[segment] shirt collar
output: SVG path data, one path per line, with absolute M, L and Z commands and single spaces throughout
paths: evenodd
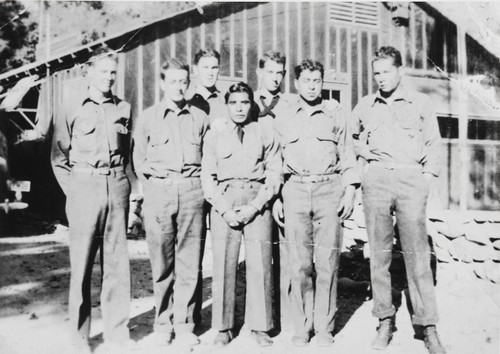
M 272 95 L 268 90 L 264 89 L 259 89 L 261 90 L 257 90 L 255 94 L 256 98 L 260 101 L 260 97 L 264 97 L 264 99 L 267 105 L 271 104 L 272 99 L 276 96 L 279 97 L 281 96 L 281 92 L 279 90 L 278 93 L 276 95 Z
M 201 85 L 197 85 L 195 92 L 196 93 L 200 95 L 207 101 L 212 96 L 216 96 L 220 95 L 220 91 L 216 88 L 215 89 L 213 92 L 210 91 L 205 87 Z
M 177 115 L 179 115 L 183 112 L 187 112 L 190 113 L 190 107 L 187 103 L 187 100 L 183 108 L 179 108 L 172 100 L 168 98 L 164 98 L 162 102 L 161 103 L 161 110 L 163 113 L 163 117 L 164 119 L 167 115 L 169 111 L 171 111 Z
M 110 97 L 104 99 L 101 103 L 97 102 L 91 98 L 89 92 L 87 87 L 87 89 L 82 97 L 80 106 L 81 105 L 82 106 L 86 104 L 86 103 L 93 102 L 96 104 L 108 103 L 112 103 L 116 106 L 118 102 L 116 97 L 114 96 L 112 92 L 110 92 Z
M 392 95 L 393 97 L 393 101 L 404 100 L 410 103 L 413 102 L 413 98 L 411 94 L 406 88 L 404 85 L 400 84 L 399 85 L 396 89 Z M 387 100 L 381 94 L 380 90 L 377 90 L 377 91 L 374 97 L 374 102 L 373 100 L 372 106 L 378 101 L 385 103 L 387 103 Z
M 299 96 L 297 105 L 296 110 L 296 112 L 302 111 L 306 112 L 309 116 L 311 116 L 316 113 L 320 112 L 325 113 L 325 102 L 322 98 L 320 102 L 320 103 L 314 106 L 309 105 Z

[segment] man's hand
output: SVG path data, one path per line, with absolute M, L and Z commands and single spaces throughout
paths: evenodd
M 346 187 L 346 188 L 343 195 L 340 200 L 337 210 L 337 214 L 342 221 L 345 220 L 351 216 L 354 208 L 354 204 L 355 188 L 352 184 Z
M 223 218 L 231 228 L 236 228 L 240 226 L 240 224 L 238 220 L 238 217 L 235 211 L 233 210 L 227 210 L 222 216 Z
M 281 200 L 280 199 L 276 199 L 273 205 L 272 209 L 272 213 L 273 217 L 276 222 L 280 227 L 284 228 L 284 215 L 283 204 Z
M 5 98 L 1 103 L 0 108 L 7 110 L 11 110 L 17 107 L 22 99 L 29 90 L 33 85 L 36 80 L 38 79 L 38 75 L 33 75 L 21 79 L 17 83 L 7 94 Z
M 245 225 L 252 221 L 254 219 L 258 212 L 258 210 L 254 207 L 250 205 L 242 205 L 244 206 L 239 206 L 234 209 L 236 213 L 238 222 L 243 225 Z

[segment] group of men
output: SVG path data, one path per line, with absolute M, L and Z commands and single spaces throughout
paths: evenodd
M 207 218 L 206 200 L 211 205 L 210 224 L 213 258 L 212 327 L 218 331 L 213 344 L 225 347 L 233 338 L 238 257 L 243 237 L 247 280 L 245 324 L 259 346 L 273 345 L 268 332 L 275 327 L 293 331 L 292 346 L 306 346 L 314 335 L 318 346 L 332 346 L 337 292 L 337 277 L 342 239 L 341 224 L 353 211 L 355 190 L 361 186 L 371 253 L 371 274 L 375 316 L 381 320 L 372 348 L 383 349 L 390 343 L 394 329 L 395 308 L 392 304 L 390 273 L 394 213 L 404 253 L 415 323 L 424 327 L 424 340 L 430 353 L 446 353 L 436 333 L 437 314 L 425 221 L 425 208 L 430 179 L 439 172 L 439 130 L 428 97 L 403 87 L 401 54 L 393 47 L 382 47 L 376 52 L 372 64 L 378 92 L 361 99 L 351 115 L 342 111 L 338 102 L 321 99 L 325 68 L 318 61 L 306 59 L 294 68 L 296 95 L 282 93 L 280 87 L 286 72 L 286 57 L 278 51 L 267 52 L 258 62 L 259 89 L 254 92 L 245 82 L 233 84 L 224 94 L 216 88 L 221 55 L 213 49 L 200 50 L 193 59 L 197 85 L 188 93 L 191 69 L 182 59 L 169 58 L 161 68 L 160 87 L 165 97 L 139 114 L 131 130 L 130 105 L 113 95 L 111 89 L 116 78 L 117 58 L 105 49 L 96 51 L 88 66 L 88 87 L 65 104 L 63 118 L 55 122 L 52 155 L 54 171 L 67 198 L 67 213 L 70 231 L 71 276 L 69 310 L 75 348 L 88 353 L 90 322 L 90 281 L 93 262 L 99 248 L 103 273 L 101 296 L 105 343 L 113 348 L 131 345 L 128 329 L 130 294 L 130 274 L 126 240 L 129 182 L 124 171 L 131 151 L 133 168 L 144 190 L 144 222 L 152 269 L 156 314 L 152 339 L 158 345 L 178 344 L 189 348 L 201 342 L 193 332 L 199 317 L 201 269 Z M 273 315 L 273 294 L 278 294 L 279 317 Z M 279 284 L 273 292 L 273 274 L 279 274 Z M 357 159 L 367 165 L 360 170 Z

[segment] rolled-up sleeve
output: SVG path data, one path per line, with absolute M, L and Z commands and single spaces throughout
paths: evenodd
M 215 130 L 209 130 L 206 134 L 204 139 L 202 160 L 201 175 L 202 186 L 205 198 L 221 216 L 232 207 L 224 197 L 224 187 L 217 181 L 217 161 L 215 145 L 216 145 L 216 134 Z

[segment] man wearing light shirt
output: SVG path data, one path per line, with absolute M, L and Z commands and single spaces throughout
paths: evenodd
M 139 116 L 134 136 L 134 147 L 133 156 L 136 174 L 144 187 L 144 209 L 146 236 L 149 249 L 152 268 L 156 304 L 155 337 L 158 344 L 170 344 L 175 331 L 175 342 L 188 347 L 199 344 L 199 339 L 193 333 L 195 322 L 193 317 L 197 298 L 195 294 L 199 279 L 202 240 L 205 236 L 204 199 L 200 181 L 202 145 L 205 134 L 208 128 L 208 119 L 205 113 L 199 109 L 188 104 L 185 99 L 185 93 L 189 83 L 189 66 L 179 59 L 171 58 L 162 66 L 160 86 L 164 92 L 164 99 L 159 103 L 147 109 Z
M 401 53 L 393 47 L 381 47 L 375 54 L 372 64 L 374 78 L 379 88 L 376 93 L 362 98 L 353 111 L 352 130 L 356 154 L 367 162 L 362 180 L 363 200 L 370 252 L 371 277 L 374 303 L 373 314 L 380 322 L 376 337 L 372 344 L 373 349 L 384 349 L 392 339 L 396 311 L 392 301 L 390 267 L 392 256 L 394 230 L 392 213 L 395 214 L 405 262 L 413 314 L 412 321 L 414 325 L 424 327 L 424 343 L 431 354 L 442 354 L 446 352 L 438 337 L 435 325 L 438 319 L 433 280 L 430 264 L 430 249 L 426 227 L 426 205 L 430 182 L 439 172 L 441 161 L 441 144 L 437 119 L 428 96 L 404 87 L 401 81 L 403 71 Z

